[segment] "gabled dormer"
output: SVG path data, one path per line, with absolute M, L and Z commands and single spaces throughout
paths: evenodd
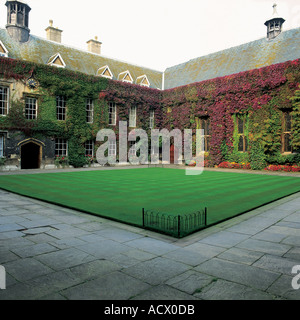
M 50 57 L 47 64 L 51 66 L 59 67 L 61 68 L 65 68 L 66 66 L 66 65 L 63 59 L 59 53 L 56 53 L 56 54 Z
M 113 74 L 108 66 L 107 65 L 102 67 L 97 70 L 96 76 L 99 76 L 111 79 L 113 78 Z
M 136 80 L 136 84 L 147 87 L 150 87 L 150 83 L 146 75 L 145 75 L 138 77 Z
M 121 73 L 120 73 L 118 77 L 118 80 L 123 82 L 132 83 L 133 83 L 133 79 L 129 71 L 125 71 Z
M 8 51 L 0 39 L 0 56 L 3 57 L 8 57 Z

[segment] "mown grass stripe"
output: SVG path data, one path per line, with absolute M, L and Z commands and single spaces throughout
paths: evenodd
M 141 209 L 145 208 L 173 215 L 191 213 L 208 207 L 208 224 L 215 223 L 295 192 L 300 191 L 300 180 L 296 177 L 289 177 L 262 175 L 215 172 L 206 171 L 200 176 L 186 176 L 184 170 L 150 168 L 125 170 L 49 173 L 33 175 L 20 175 L 0 176 L 0 187 L 7 190 L 53 203 L 137 225 L 141 225 Z

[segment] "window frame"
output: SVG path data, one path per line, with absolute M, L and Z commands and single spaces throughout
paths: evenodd
M 131 108 L 130 106 L 129 113 L 129 128 L 136 128 L 137 124 L 137 108 L 136 106 L 132 106 Z
M 149 125 L 150 129 L 154 129 L 155 123 L 155 110 L 150 110 Z
M 115 140 L 111 140 L 113 141 L 109 141 L 108 148 L 108 156 L 116 156 L 117 154 L 117 144 Z
M 25 96 L 25 118 L 28 120 L 35 120 L 37 119 L 38 109 L 38 99 L 36 97 L 30 96 Z M 33 100 L 35 100 L 35 109 L 29 109 L 27 107 L 27 103 L 28 99 Z M 33 115 L 33 113 L 31 113 L 31 117 L 28 117 L 29 113 L 28 115 L 27 110 L 31 111 L 34 110 L 35 110 L 34 115 L 34 117 L 32 117 Z
M 94 157 L 94 153 L 95 141 L 93 140 L 88 140 L 84 143 L 85 151 L 85 156 L 90 156 Z
M 117 108 L 116 103 L 112 102 L 110 102 L 108 103 L 109 107 L 109 125 L 112 126 L 116 126 L 117 120 Z M 112 107 L 112 112 L 111 110 Z M 112 121 L 113 120 L 115 121 Z
M 241 153 L 245 153 L 249 151 L 248 139 L 247 135 L 245 133 L 246 129 L 246 125 L 247 121 L 248 120 L 246 115 L 240 116 L 241 115 L 236 115 L 236 120 L 235 122 L 238 139 L 238 149 L 237 151 Z M 242 121 L 242 132 L 240 132 L 240 121 Z M 240 145 L 240 141 L 242 141 L 242 149 L 241 151 Z
M 196 121 L 197 129 L 205 130 L 204 131 L 204 136 L 203 134 L 204 140 L 204 152 L 205 152 L 209 153 L 210 151 L 211 130 L 211 122 L 210 117 L 196 117 Z
M 93 123 L 94 121 L 94 103 L 92 98 L 86 98 L 86 122 L 89 123 Z
M 0 116 L 6 117 L 8 115 L 9 111 L 9 107 L 10 93 L 10 87 L 5 85 L 0 85 L 0 88 L 8 90 L 7 91 L 6 97 L 7 101 L 3 100 L 0 100 L 0 104 L 2 105 L 2 103 L 7 105 L 5 106 L 7 107 L 3 106 L 5 107 L 0 106 Z M 2 113 L 2 110 L 4 110 L 4 113 Z M 6 110 L 6 114 L 5 112 Z
M 67 108 L 66 105 L 66 98 L 63 96 L 56 96 L 56 116 L 58 121 L 65 121 L 66 119 Z M 63 102 L 62 105 L 58 105 L 58 102 Z M 60 115 L 63 115 L 62 119 L 60 119 Z M 61 110 L 63 110 L 63 112 L 58 112 Z
M 67 157 L 68 155 L 68 140 L 63 138 L 56 138 L 55 141 L 55 157 Z M 58 152 L 61 151 L 63 152 Z
M 282 125 L 282 129 L 281 146 L 281 150 L 282 154 L 289 154 L 293 153 L 293 149 L 291 144 L 292 126 L 292 119 L 291 110 L 287 110 L 285 111 L 281 111 L 283 112 Z M 290 118 L 289 120 L 290 124 L 290 128 L 287 128 L 287 124 L 286 117 L 288 114 Z M 287 136 L 288 138 L 288 142 L 289 146 L 287 146 L 286 139 Z

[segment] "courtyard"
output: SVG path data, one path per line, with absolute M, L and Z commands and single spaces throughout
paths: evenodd
M 300 291 L 293 288 L 292 281 L 295 276 L 292 272 L 293 267 L 300 264 L 300 193 L 296 193 L 181 239 L 177 239 L 133 226 L 91 215 L 78 211 L 22 196 L 2 190 L 0 194 L 0 263 L 6 269 L 6 290 L 0 290 L 0 300 L 186 300 L 296 300 L 300 299 Z

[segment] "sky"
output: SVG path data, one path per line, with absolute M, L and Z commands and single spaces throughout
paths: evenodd
M 274 0 L 104 0 L 53 0 L 49 1 L 41 0 L 26 0 L 27 4 L 31 7 L 29 26 L 33 35 L 46 38 L 46 30 L 50 19 L 54 21 L 54 26 L 62 30 L 62 43 L 83 50 L 87 50 L 87 41 L 96 37 L 102 42 L 102 55 L 157 70 L 163 71 L 168 67 L 176 65 L 198 57 L 266 37 L 266 27 L 264 23 L 272 16 Z M 293 29 L 300 26 L 300 0 L 276 0 L 278 14 L 286 20 L 283 26 L 283 30 Z M 0 27 L 4 29 L 6 22 L 6 0 L 0 0 Z

